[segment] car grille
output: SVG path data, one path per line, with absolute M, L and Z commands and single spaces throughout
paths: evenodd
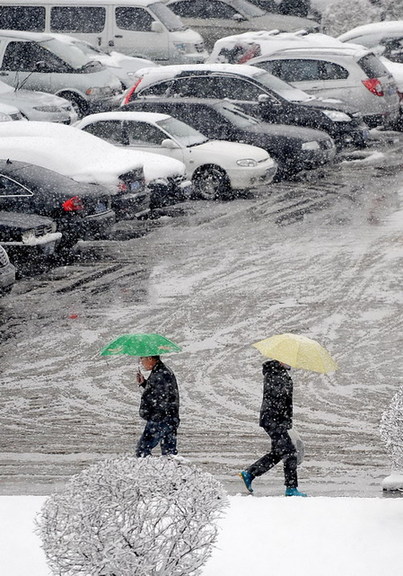
M 40 237 L 53 232 L 53 227 L 52 223 L 47 225 L 42 225 L 36 226 L 33 230 L 33 232 L 36 237 Z
M 6 252 L 0 247 L 0 267 L 5 267 L 9 264 L 9 260 Z
M 196 52 L 200 53 L 204 52 L 205 49 L 203 41 L 202 43 L 199 43 L 195 44 L 195 46 Z

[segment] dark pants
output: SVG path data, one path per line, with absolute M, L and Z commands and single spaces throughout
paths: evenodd
M 138 442 L 136 450 L 136 457 L 145 457 L 150 455 L 153 448 L 155 448 L 160 442 L 160 446 L 162 455 L 177 455 L 177 425 L 170 422 L 161 422 L 147 421 L 145 428 Z
M 248 468 L 248 472 L 254 477 L 260 476 L 269 470 L 283 459 L 285 483 L 286 487 L 298 487 L 297 470 L 297 459 L 295 446 L 292 442 L 287 430 L 285 427 L 278 427 L 276 428 L 264 428 L 271 439 L 271 451 L 258 460 Z

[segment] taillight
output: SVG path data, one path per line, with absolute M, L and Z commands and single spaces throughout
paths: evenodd
M 383 88 L 381 82 L 376 78 L 369 78 L 371 79 L 361 80 L 364 85 L 369 91 L 377 96 L 384 96 Z
M 121 105 L 123 106 L 129 103 L 132 99 L 132 97 L 136 89 L 141 82 L 142 81 L 142 77 L 140 77 L 132 87 L 127 90 L 122 101 L 122 103 Z
M 126 192 L 128 191 L 128 187 L 127 185 L 123 180 L 119 180 L 118 183 L 118 190 L 121 192 Z
M 77 196 L 74 196 L 62 203 L 62 209 L 67 212 L 79 211 L 84 209 L 84 206 L 81 199 Z

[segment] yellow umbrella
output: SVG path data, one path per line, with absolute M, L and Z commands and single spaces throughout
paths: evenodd
M 321 373 L 325 373 L 332 372 L 338 369 L 336 362 L 334 361 L 327 350 L 316 341 L 305 336 L 289 333 L 282 334 L 273 336 L 253 344 L 265 357 L 275 359 L 288 365 L 295 368 L 300 368 Z

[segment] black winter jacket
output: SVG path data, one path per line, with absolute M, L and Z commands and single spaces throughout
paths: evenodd
M 263 399 L 260 414 L 260 426 L 266 429 L 274 429 L 279 426 L 284 426 L 288 429 L 292 427 L 293 405 L 293 383 L 287 369 L 274 359 L 263 363 Z
M 141 399 L 139 413 L 141 418 L 157 422 L 165 421 L 177 426 L 179 425 L 179 393 L 176 378 L 172 370 L 159 360 L 153 368 L 149 376 L 144 384 L 144 390 Z

